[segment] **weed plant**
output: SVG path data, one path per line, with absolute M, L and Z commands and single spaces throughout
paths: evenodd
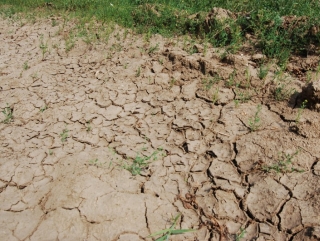
M 306 100 L 304 100 L 301 105 L 301 106 L 298 110 L 298 111 L 295 121 L 297 125 L 299 123 L 304 109 L 306 108 L 307 104 L 308 101 Z
M 257 111 L 255 113 L 254 117 L 249 119 L 249 123 L 248 124 L 250 131 L 255 131 L 259 128 L 261 124 L 260 121 L 261 123 L 260 117 L 259 115 L 262 108 L 261 104 L 260 103 L 257 107 Z
M 40 112 L 42 112 L 43 113 L 46 109 L 47 111 L 48 106 L 46 104 L 44 107 L 40 108 Z
M 40 46 L 39 46 L 42 52 L 42 60 L 46 59 L 45 58 L 45 55 L 48 51 L 48 44 L 44 42 L 43 35 L 41 35 L 40 38 Z
M 189 229 L 175 229 L 176 225 L 177 222 L 181 215 L 182 214 L 178 214 L 174 219 L 172 224 L 170 227 L 170 228 L 159 231 L 152 234 L 147 237 L 147 238 L 149 237 L 162 236 L 158 238 L 157 237 L 156 241 L 169 241 L 170 237 L 170 236 L 174 235 L 183 234 L 189 232 L 193 232 L 197 230 Z
M 293 167 L 293 165 L 292 161 L 295 156 L 298 155 L 299 151 L 298 149 L 295 153 L 291 154 L 287 154 L 283 152 L 279 154 L 278 160 L 275 164 L 267 166 L 262 167 L 263 170 L 267 172 L 274 171 L 277 173 L 299 172 L 304 172 L 304 170 L 301 170 Z
M 217 88 L 214 92 L 212 96 L 212 101 L 214 105 L 219 99 L 219 88 Z
M 87 121 L 86 124 L 86 131 L 89 132 L 92 130 L 91 121 Z
M 27 61 L 25 61 L 23 65 L 23 69 L 26 70 L 28 70 L 30 68 Z
M 97 158 L 95 159 L 93 159 L 89 160 L 89 164 L 90 166 L 103 167 L 106 162 L 102 163 L 104 162 L 100 162 Z
M 238 88 L 236 88 L 235 93 L 236 93 L 236 97 L 235 101 L 242 103 L 245 103 L 249 101 L 250 99 L 251 101 L 251 92 L 250 94 L 249 90 L 244 90 L 242 91 Z
M 136 75 L 134 76 L 139 77 L 140 77 L 141 73 L 141 67 L 138 67 L 137 71 L 136 69 Z
M 241 227 L 240 229 L 240 233 L 236 235 L 236 241 L 240 241 L 243 237 L 244 238 L 245 233 L 246 235 L 246 230 L 245 229 Z
M 234 71 L 229 75 L 229 79 L 225 82 L 226 87 L 238 86 L 237 85 L 237 84 L 235 80 L 235 78 L 237 74 L 237 72 L 235 68 Z
M 67 138 L 68 138 L 68 134 L 69 130 L 65 128 L 62 132 L 61 134 L 60 132 L 61 142 L 66 142 Z
M 170 88 L 172 88 L 175 84 L 177 80 L 173 78 L 172 78 L 170 82 Z
M 5 118 L 4 119 L 2 122 L 6 124 L 7 124 L 11 122 L 12 122 L 13 118 L 13 110 L 7 103 L 7 108 L 6 106 L 2 112 L 3 113 Z
M 152 54 L 157 51 L 159 50 L 159 44 L 158 43 L 154 46 L 150 46 L 150 48 L 148 50 L 148 54 Z
M 216 74 L 212 77 L 207 77 L 202 80 L 203 86 L 205 90 L 210 90 L 214 84 L 220 83 L 218 82 L 222 79 L 221 78 L 218 74 Z
M 140 154 L 142 153 L 137 153 L 136 157 L 132 160 L 132 163 L 130 160 L 126 160 L 125 163 L 123 163 L 122 167 L 130 172 L 131 172 L 132 175 L 140 175 L 142 170 L 143 170 L 153 161 L 157 160 L 159 152 L 162 152 L 162 150 L 160 147 L 158 150 L 154 151 L 151 155 L 147 156 L 144 156 Z M 163 152 L 162 155 L 164 155 Z
M 260 80 L 264 80 L 265 79 L 267 75 L 269 70 L 267 66 L 261 65 L 259 68 L 258 76 Z
M 289 99 L 292 94 L 296 91 L 293 87 L 292 89 L 291 79 L 286 76 L 282 68 L 279 70 L 275 72 L 275 77 L 273 81 L 275 83 L 275 87 L 273 91 L 274 98 L 278 101 L 281 101 Z

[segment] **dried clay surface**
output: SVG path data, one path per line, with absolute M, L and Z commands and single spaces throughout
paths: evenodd
M 57 26 L 52 26 L 51 20 L 41 20 L 23 25 L 5 20 L 0 20 L 0 107 L 1 111 L 0 138 L 0 240 L 14 241 L 63 240 L 79 240 L 130 241 L 155 240 L 147 235 L 171 227 L 174 218 L 181 213 L 176 229 L 193 229 L 197 231 L 171 236 L 170 240 L 210 241 L 245 240 L 307 241 L 320 240 L 320 113 L 314 110 L 297 106 L 297 95 L 292 95 L 288 100 L 276 101 L 273 94 L 280 92 L 271 67 L 263 81 L 259 76 L 256 58 L 247 54 L 231 55 L 221 58 L 218 49 L 210 48 L 205 51 L 198 46 L 196 53 L 190 54 L 168 40 L 156 35 L 147 41 L 142 37 L 117 29 L 110 36 L 108 43 L 87 43 L 75 38 L 73 49 L 65 39 L 68 30 L 61 30 L 62 22 L 57 18 Z M 305 84 L 287 75 L 291 86 L 299 93 Z

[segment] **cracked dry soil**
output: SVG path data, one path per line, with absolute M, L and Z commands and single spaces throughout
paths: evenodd
M 229 56 L 221 62 L 217 49 L 209 48 L 206 54 L 199 52 L 191 55 L 159 36 L 154 36 L 148 44 L 141 36 L 130 34 L 119 41 L 114 33 L 106 44 L 98 43 L 89 45 L 77 39 L 74 47 L 67 53 L 64 36 L 68 31 L 57 34 L 60 25 L 52 27 L 50 20 L 40 20 L 33 24 L 20 25 L 6 20 L 0 20 L 0 107 L 3 111 L 8 105 L 13 111 L 13 120 L 9 123 L 0 123 L 0 240 L 99 240 L 126 241 L 151 240 L 148 235 L 170 226 L 173 217 L 182 213 L 177 228 L 196 229 L 196 232 L 172 236 L 170 240 L 235 240 L 241 229 L 245 229 L 243 240 L 295 240 L 320 240 L 320 120 L 318 112 L 304 109 L 298 125 L 295 118 L 299 114 L 294 95 L 290 101 L 277 102 L 271 97 L 274 74 L 270 71 L 264 81 L 259 79 L 256 58 L 246 54 Z M 121 167 L 122 160 L 134 159 L 138 153 L 148 156 L 161 147 L 166 155 L 150 163 L 149 167 L 136 176 Z M 262 169 L 279 163 L 281 154 L 292 158 L 292 165 L 278 173 L 272 170 L 268 172 Z M 257 111 L 257 104 L 261 104 L 257 131 L 250 131 L 250 122 Z M 209 89 L 203 81 L 206 76 L 220 75 L 220 81 L 213 82 Z M 237 104 L 234 100 L 244 95 L 238 91 L 248 91 L 252 100 Z M 288 76 L 297 92 L 301 91 L 303 83 L 293 77 Z M 240 84 L 238 88 L 225 86 L 231 75 Z M 41 34 L 48 48 L 43 59 L 41 48 Z M 154 54 L 147 50 L 157 44 L 159 48 Z M 242 83 L 249 82 L 251 88 L 244 89 Z M 216 92 L 218 97 L 214 104 L 212 98 Z M 292 167 L 303 172 L 290 171 Z M 121 36 L 125 31 L 117 29 Z M 250 70 L 250 79 L 245 77 Z

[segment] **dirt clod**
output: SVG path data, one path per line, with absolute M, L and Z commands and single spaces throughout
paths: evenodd
M 310 83 L 304 87 L 303 87 L 302 91 L 299 96 L 299 103 L 303 102 L 303 101 L 307 100 L 307 106 L 311 109 L 315 110 L 318 112 L 320 112 L 320 79 L 319 81 L 315 81 Z

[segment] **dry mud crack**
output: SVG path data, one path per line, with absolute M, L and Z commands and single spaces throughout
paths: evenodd
M 242 240 L 320 240 L 320 113 L 306 109 L 300 117 L 294 102 L 277 102 L 270 99 L 271 80 L 274 76 L 270 72 L 262 86 L 254 59 L 248 55 L 234 55 L 221 62 L 215 49 L 190 55 L 157 36 L 148 43 L 130 34 L 119 42 L 116 35 L 110 37 L 108 44 L 87 45 L 80 40 L 75 41 L 75 46 L 67 53 L 63 34 L 58 35 L 59 25 L 53 28 L 50 21 L 43 20 L 22 26 L 2 19 L 0 25 L 0 110 L 12 111 L 12 120 L 8 112 L 0 117 L 7 123 L 0 123 L 0 240 L 95 240 L 126 241 L 151 240 L 148 235 L 170 226 L 173 218 L 180 212 L 182 216 L 177 228 L 196 229 L 193 233 L 172 236 L 170 240 L 235 240 L 241 229 L 246 230 Z M 122 167 L 123 161 L 153 154 L 158 148 L 162 148 L 157 159 L 141 170 L 141 175 L 133 175 Z M 248 92 L 252 101 L 238 103 L 244 93 L 235 88 L 227 88 L 224 83 L 231 80 L 240 83 L 246 79 L 246 71 L 251 73 L 250 84 L 260 90 L 259 94 Z M 207 75 L 220 76 L 220 81 L 203 82 Z M 293 78 L 291 85 L 300 91 L 303 84 Z M 48 51 L 42 55 L 41 40 L 48 44 Z M 147 51 L 157 44 L 160 49 L 154 54 Z M 259 114 L 259 121 L 254 122 L 255 113 Z M 273 170 L 282 168 L 278 174 Z

